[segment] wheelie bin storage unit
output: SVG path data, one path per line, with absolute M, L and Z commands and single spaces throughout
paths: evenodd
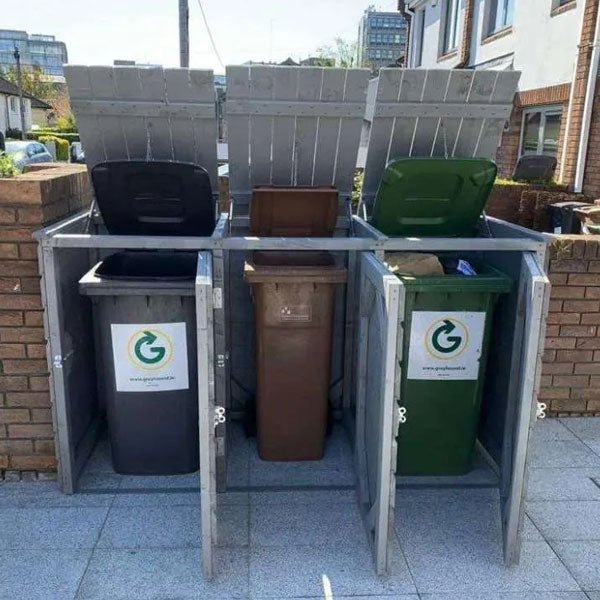
M 397 274 L 405 288 L 404 334 L 400 397 L 409 418 L 399 431 L 397 472 L 401 475 L 457 475 L 469 472 L 477 435 L 486 364 L 490 341 L 494 308 L 499 295 L 511 290 L 511 279 L 483 262 L 465 261 L 460 257 L 442 253 L 438 257 L 443 273 L 416 275 L 401 271 Z M 390 237 L 473 237 L 496 176 L 496 167 L 493 162 L 480 159 L 409 158 L 392 161 L 387 165 L 377 193 L 373 210 L 372 225 Z
M 108 256 L 80 279 L 80 293 L 90 296 L 93 302 L 99 396 L 105 401 L 113 466 L 117 472 L 131 474 L 173 474 L 197 471 L 199 464 L 198 441 L 198 418 L 194 282 L 197 264 L 197 252 L 143 250 L 121 252 Z M 215 210 L 208 173 L 200 166 L 184 163 L 133 161 L 117 161 L 98 164 L 91 173 L 99 209 L 110 234 L 164 236 L 184 235 L 211 236 L 215 226 Z
M 330 381 L 334 302 L 336 286 L 346 282 L 346 268 L 337 265 L 333 255 L 324 251 L 255 252 L 245 266 L 244 277 L 251 284 L 255 309 L 256 331 L 257 395 L 256 399 L 258 451 L 261 459 L 275 461 L 319 460 L 323 457 L 328 411 L 328 396 Z M 294 188 L 262 186 L 253 191 L 250 213 L 251 235 L 299 237 L 332 237 L 336 222 L 338 199 L 337 189 L 327 187 L 298 187 Z

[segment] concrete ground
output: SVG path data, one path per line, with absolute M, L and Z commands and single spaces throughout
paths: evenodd
M 231 491 L 219 498 L 220 545 L 217 552 L 218 574 L 213 582 L 203 581 L 200 571 L 198 474 L 178 477 L 133 477 L 116 475 L 111 469 L 106 442 L 100 444 L 89 462 L 78 494 L 64 497 L 51 482 L 0 484 L 0 600 L 126 600 L 250 599 L 320 598 L 339 600 L 600 600 L 600 418 L 545 420 L 536 427 L 523 551 L 520 566 L 508 569 L 503 566 L 498 494 L 492 473 L 480 463 L 470 476 L 448 488 L 419 488 L 410 481 L 402 481 L 398 490 L 391 576 L 383 578 L 374 576 L 369 547 L 355 500 L 352 453 L 340 429 L 330 438 L 325 461 L 309 464 L 276 464 L 259 461 L 253 444 L 237 432 L 233 438 L 229 472 Z

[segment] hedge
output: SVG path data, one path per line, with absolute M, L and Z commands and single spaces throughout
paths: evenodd
M 39 136 L 37 141 L 44 144 L 48 142 L 54 142 L 56 147 L 56 159 L 60 161 L 69 161 L 69 148 L 70 146 L 69 141 L 63 138 L 51 135 L 47 135 L 45 136 Z
M 57 137 L 68 141 L 70 145 L 73 142 L 79 142 L 80 138 L 78 133 L 63 133 L 55 130 L 41 129 L 27 133 L 27 138 L 33 140 L 39 141 L 40 137 L 48 136 L 52 136 Z

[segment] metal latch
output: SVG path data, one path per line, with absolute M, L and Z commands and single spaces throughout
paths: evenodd
M 405 424 L 407 420 L 406 413 L 407 415 L 407 409 L 404 407 L 398 407 L 398 423 L 401 424 Z
M 229 358 L 228 353 L 224 353 L 226 354 L 217 354 L 217 368 L 225 368 L 226 364 L 226 362 Z
M 223 299 L 222 288 L 213 288 L 213 308 L 216 309 L 222 309 L 223 307 Z
M 62 355 L 58 354 L 53 357 L 53 367 L 57 369 L 62 369 L 64 364 L 67 360 L 73 356 L 74 352 L 74 350 L 73 350 L 63 357 Z
M 541 420 L 539 419 L 544 419 L 546 416 L 547 404 L 542 402 L 538 402 L 537 405 L 536 419 Z
M 214 427 L 216 428 L 217 426 L 226 422 L 226 410 L 225 408 L 220 406 L 216 406 L 215 408 L 214 415 Z

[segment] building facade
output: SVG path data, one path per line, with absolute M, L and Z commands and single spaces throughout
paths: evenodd
M 52 35 L 28 34 L 24 31 L 0 29 L 0 69 L 5 70 L 15 66 L 14 50 L 16 46 L 19 50 L 22 68 L 40 67 L 47 75 L 54 77 L 63 77 L 63 65 L 69 61 L 65 43 L 57 40 Z
M 378 12 L 371 6 L 364 12 L 359 25 L 357 49 L 358 66 L 370 68 L 374 73 L 382 67 L 400 63 L 404 56 L 407 38 L 407 22 L 403 15 L 397 12 Z
M 597 0 L 409 0 L 401 3 L 411 23 L 407 66 L 414 68 L 464 68 L 520 71 L 521 75 L 513 112 L 505 130 L 496 158 L 501 176 L 510 177 L 520 156 L 527 154 L 553 155 L 557 160 L 556 179 L 574 190 L 600 196 L 600 177 L 590 165 L 590 160 L 596 160 L 600 152 L 600 89 L 597 82 L 599 16 Z

